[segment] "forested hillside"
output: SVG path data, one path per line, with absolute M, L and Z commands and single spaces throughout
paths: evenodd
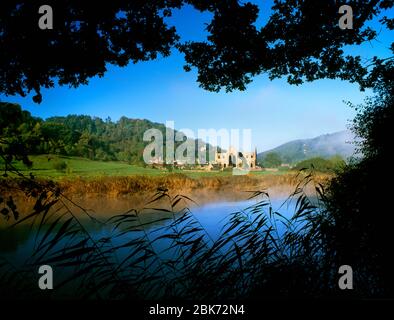
M 15 148 L 23 148 L 26 154 L 52 154 L 83 157 L 94 160 L 115 160 L 124 161 L 135 164 L 143 164 L 143 151 L 148 142 L 143 142 L 143 135 L 146 130 L 154 128 L 160 130 L 165 138 L 166 127 L 162 124 L 156 123 L 143 119 L 131 119 L 124 116 L 115 122 L 108 118 L 104 120 L 100 118 L 83 115 L 69 115 L 65 117 L 52 117 L 45 120 L 34 117 L 27 111 L 23 111 L 20 105 L 0 102 L 0 136 L 12 144 L 8 147 Z M 182 143 L 177 141 L 176 145 Z

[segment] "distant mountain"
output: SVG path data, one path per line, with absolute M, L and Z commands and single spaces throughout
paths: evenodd
M 348 130 L 344 130 L 336 133 L 322 135 L 311 139 L 303 139 L 291 141 L 281 145 L 275 148 L 258 154 L 258 160 L 262 160 L 266 154 L 274 152 L 280 155 L 284 163 L 295 163 L 309 158 L 316 157 L 328 158 L 336 155 L 340 155 L 345 159 L 355 154 L 355 147 L 354 143 L 355 138 L 352 132 Z

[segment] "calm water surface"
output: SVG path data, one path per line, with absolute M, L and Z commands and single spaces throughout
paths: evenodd
M 192 214 L 205 230 L 211 239 L 216 240 L 219 236 L 231 213 L 237 212 L 257 203 L 257 200 L 250 200 L 246 201 L 238 201 L 234 202 L 228 201 L 222 201 L 209 203 L 191 208 Z M 0 229 L 0 255 L 16 263 L 23 263 L 23 260 L 30 255 L 33 250 L 37 234 L 30 226 L 25 224 L 11 229 Z M 112 226 L 102 224 L 93 222 L 86 218 L 82 218 L 82 222 L 93 238 L 98 239 L 109 236 L 113 230 Z M 278 199 L 271 200 L 273 209 L 278 211 L 287 218 L 291 217 L 294 212 L 294 203 L 282 205 L 285 199 Z M 143 213 L 144 221 L 152 221 L 160 219 L 166 215 L 168 218 L 168 213 L 152 212 Z M 147 226 L 146 230 L 148 234 L 159 235 L 157 229 L 164 226 L 170 222 L 161 221 Z M 115 244 L 127 241 L 133 235 L 127 234 L 114 240 Z M 168 241 L 162 240 L 160 244 L 155 244 L 161 247 L 168 245 Z

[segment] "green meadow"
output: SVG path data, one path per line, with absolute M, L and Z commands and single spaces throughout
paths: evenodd
M 170 173 L 181 173 L 192 178 L 206 177 L 231 176 L 232 171 L 215 171 L 193 170 L 185 170 L 175 169 L 171 170 L 163 169 L 156 169 L 149 167 L 145 167 L 134 165 L 119 161 L 102 161 L 90 160 L 85 158 L 61 156 L 47 155 L 33 155 L 28 158 L 34 163 L 30 169 L 20 161 L 14 161 L 13 166 L 23 173 L 28 174 L 32 173 L 35 177 L 55 179 L 68 178 L 77 178 L 81 177 L 85 178 L 104 177 L 143 175 L 156 176 L 163 176 Z M 251 172 L 252 175 L 281 175 L 289 172 L 286 170 L 274 172 L 260 171 Z M 5 166 L 0 162 L 1 170 Z
M 41 155 L 28 156 L 33 163 L 32 167 L 29 168 L 20 161 L 13 162 L 13 165 L 20 171 L 24 173 L 32 173 L 35 177 L 45 178 L 80 177 L 120 176 L 137 175 L 145 174 L 154 175 L 160 175 L 164 173 L 164 171 L 150 168 L 144 168 L 139 166 L 133 165 L 118 161 L 95 161 L 84 158 L 63 156 Z M 59 163 L 65 163 L 66 167 L 61 169 Z

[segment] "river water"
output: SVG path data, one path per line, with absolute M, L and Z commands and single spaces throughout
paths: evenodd
M 216 240 L 222 232 L 224 227 L 229 220 L 231 214 L 245 210 L 246 212 L 261 200 L 255 199 L 251 200 L 239 201 L 218 201 L 207 203 L 200 205 L 194 205 L 189 208 L 194 218 L 205 231 L 212 240 Z M 12 228 L 7 228 L 3 226 L 0 230 L 0 255 L 9 259 L 16 259 L 20 262 L 31 254 L 38 237 L 35 228 L 30 225 L 25 223 Z M 155 236 L 159 235 L 156 230 L 168 224 L 172 221 L 172 215 L 167 212 L 162 212 L 155 210 L 144 210 L 140 215 L 143 223 L 146 224 L 145 228 L 148 234 L 155 232 Z M 106 225 L 95 222 L 85 216 L 81 216 L 79 219 L 89 232 L 93 239 L 98 239 L 110 235 L 113 230 L 113 225 Z M 289 218 L 294 214 L 295 201 L 284 204 L 285 198 L 271 199 L 271 206 L 273 211 L 277 211 L 286 218 Z M 98 212 L 98 216 L 102 219 L 103 215 L 107 218 L 115 213 Z M 112 203 L 111 206 L 118 207 L 118 203 Z M 113 199 L 105 201 L 115 202 L 119 200 Z M 120 238 L 116 241 L 123 241 L 127 239 Z M 122 237 L 131 237 L 128 233 Z M 49 229 L 44 227 L 42 233 Z M 171 218 L 168 220 L 163 220 L 166 218 Z M 105 208 L 102 210 L 110 210 Z

